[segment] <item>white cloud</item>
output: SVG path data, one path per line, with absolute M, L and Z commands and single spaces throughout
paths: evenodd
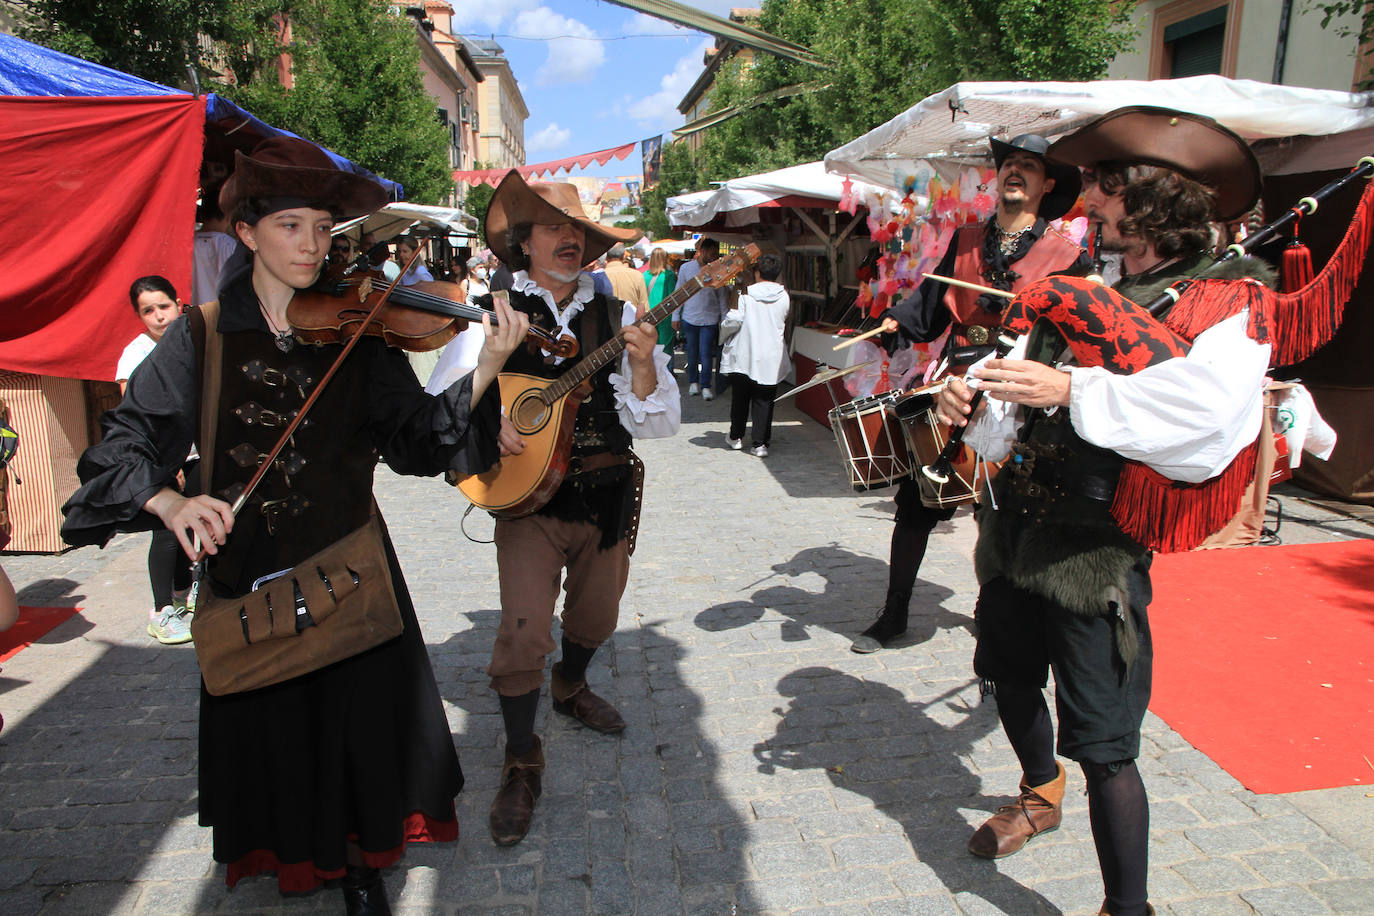
M 523 38 L 547 40 L 548 58 L 536 73 L 535 80 L 536 85 L 548 85 L 590 82 L 605 59 L 604 43 L 597 39 L 596 32 L 580 21 L 566 17 L 546 7 L 540 7 L 517 14 L 513 27 L 513 33 Z
M 528 151 L 533 152 L 558 149 L 564 146 L 571 140 L 571 129 L 561 128 L 556 122 L 552 122 L 536 133 L 526 141 L 526 147 Z
M 459 27 L 480 24 L 492 29 L 499 25 L 503 20 L 522 11 L 532 10 L 539 6 L 539 0 L 458 0 L 453 6 L 453 23 Z
M 661 78 L 659 91 L 642 98 L 627 108 L 627 113 L 645 125 L 661 124 L 664 120 L 678 120 L 681 116 L 677 111 L 678 104 L 703 70 L 703 53 L 714 44 L 714 39 L 705 39 L 686 55 L 678 60 L 673 70 Z

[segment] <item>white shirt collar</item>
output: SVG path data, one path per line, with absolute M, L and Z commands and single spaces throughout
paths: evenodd
M 554 296 L 529 277 L 528 271 L 520 270 L 513 274 L 512 287 L 515 291 L 529 295 L 536 295 L 541 297 L 561 327 L 566 330 L 570 321 L 582 310 L 595 293 L 594 281 L 590 273 L 581 272 L 578 277 L 578 286 L 572 298 L 564 310 L 560 313 Z

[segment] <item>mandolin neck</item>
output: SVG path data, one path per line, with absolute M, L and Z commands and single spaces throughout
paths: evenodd
M 560 376 L 544 390 L 544 397 L 549 404 L 569 394 L 574 388 L 619 357 L 625 348 L 623 335 L 616 333 L 608 341 L 589 354 L 569 371 Z M 692 277 L 672 294 L 638 320 L 654 326 L 667 317 L 689 298 L 702 289 L 703 285 L 698 277 Z

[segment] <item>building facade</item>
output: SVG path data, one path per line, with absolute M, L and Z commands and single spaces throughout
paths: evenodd
M 421 73 L 424 89 L 435 101 L 438 120 L 448 128 L 450 139 L 450 165 L 453 170 L 470 170 L 479 159 L 477 103 L 479 89 L 484 77 L 460 40 L 456 40 L 446 31 L 452 16 L 452 7 L 442 0 L 426 0 L 423 8 L 410 7 L 405 12 L 415 20 L 417 41 L 421 54 Z M 458 197 L 448 202 L 455 203 L 461 196 L 461 189 Z
M 1109 79 L 1158 79 L 1210 74 L 1293 86 L 1348 91 L 1364 79 L 1370 70 L 1358 45 L 1359 13 L 1336 18 L 1322 29 L 1323 15 L 1306 0 L 1139 0 L 1133 20 L 1139 31 L 1134 47 L 1118 56 L 1109 67 Z M 1354 35 L 1341 36 L 1342 28 L 1351 30 Z
M 721 66 L 737 56 L 743 66 L 749 66 L 754 58 L 754 50 L 742 46 L 731 40 L 717 37 L 713 47 L 706 49 L 703 56 L 704 69 L 676 107 L 684 117 L 684 123 L 689 123 L 711 112 L 711 93 Z M 762 11 L 756 8 L 733 8 L 728 17 L 730 21 L 740 24 L 745 24 L 758 18 Z M 697 132 L 683 138 L 693 153 L 697 153 L 701 140 L 701 133 Z
M 481 123 L 479 134 L 479 158 L 487 168 L 517 167 L 526 164 L 524 131 L 529 112 L 503 48 L 493 40 L 462 39 L 467 43 L 468 51 L 485 78 L 479 97 L 478 109 Z

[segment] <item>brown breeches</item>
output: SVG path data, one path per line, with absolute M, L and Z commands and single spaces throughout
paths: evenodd
M 596 648 L 612 635 L 617 623 L 620 599 L 628 580 L 629 558 L 625 540 L 604 551 L 597 548 L 602 534 L 596 526 L 586 522 L 568 522 L 537 515 L 497 521 L 495 530 L 501 602 L 501 618 L 488 671 L 492 687 L 505 696 L 520 696 L 543 686 L 545 658 L 555 650 L 551 627 L 561 579 L 566 595 L 561 619 L 564 637 L 583 647 Z

